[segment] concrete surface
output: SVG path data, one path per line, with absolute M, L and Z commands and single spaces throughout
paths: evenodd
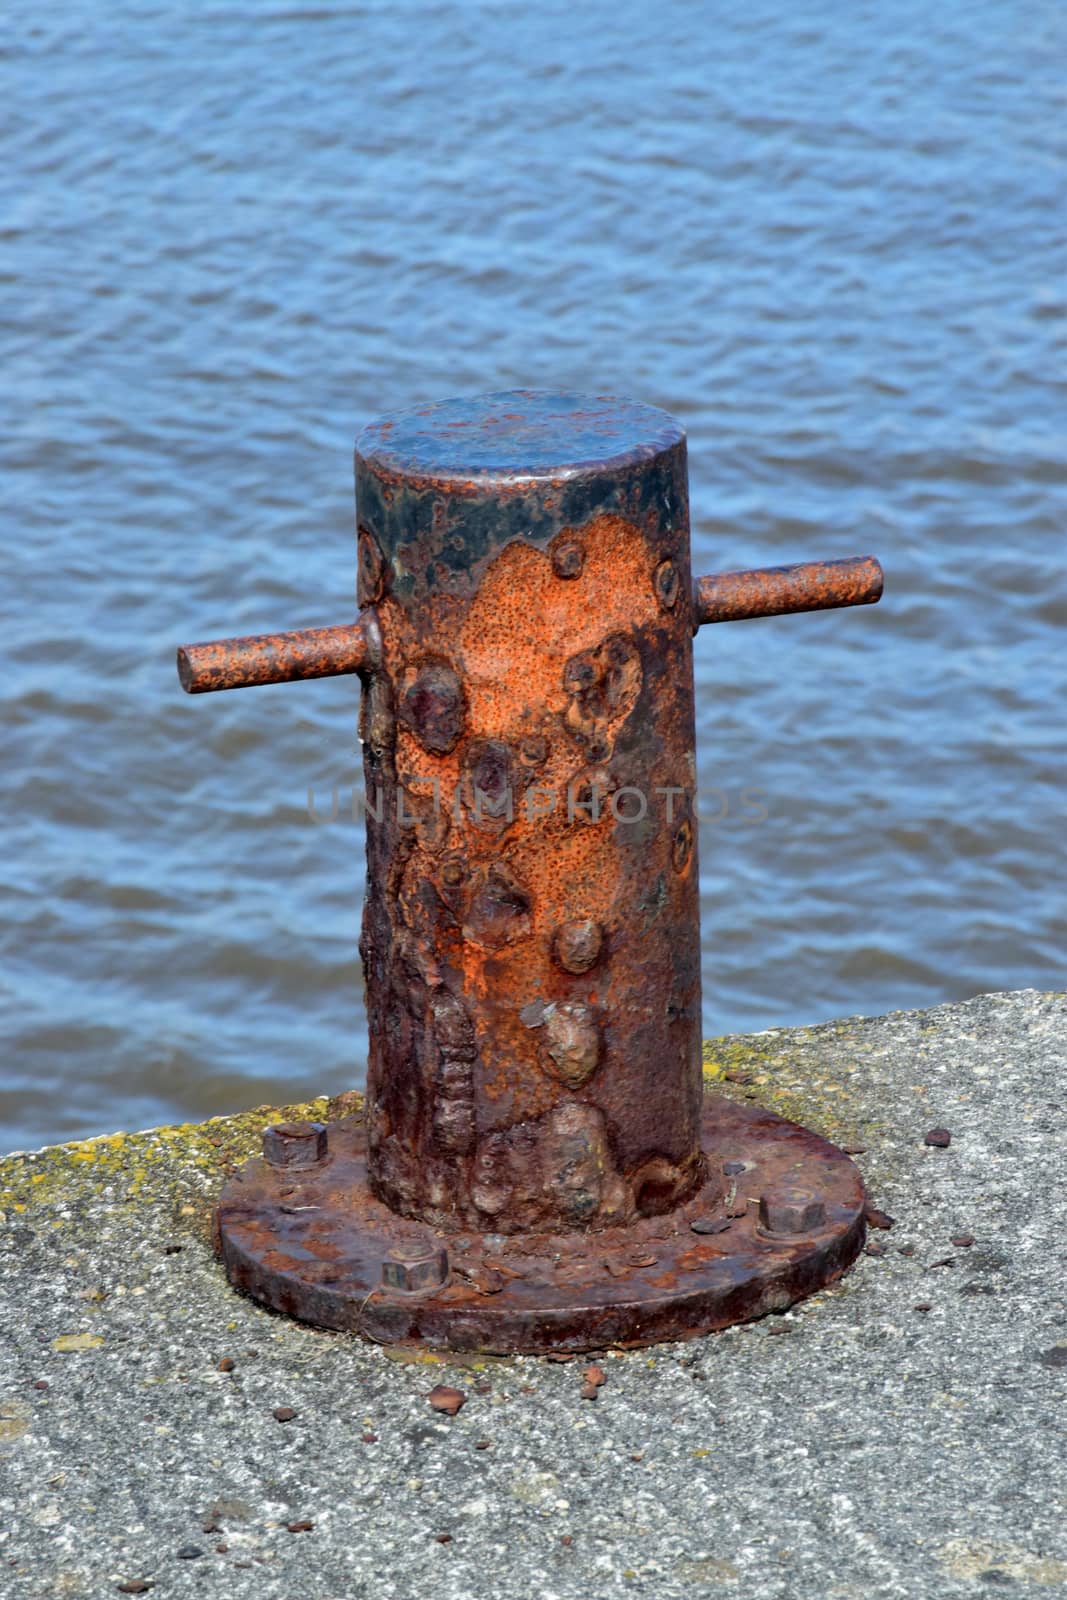
M 840 1285 L 784 1315 L 686 1344 L 602 1357 L 605 1380 L 594 1401 L 580 1398 L 585 1361 L 422 1361 L 287 1322 L 234 1295 L 211 1256 L 207 1224 L 222 1170 L 254 1149 L 267 1112 L 67 1146 L 0 1160 L 0 1596 L 106 1596 L 122 1591 L 310 1600 L 644 1596 L 665 1600 L 711 1594 L 790 1600 L 1047 1593 L 1067 1584 L 1067 1483 L 1061 1427 L 1067 1366 L 1061 1142 L 1067 1061 L 1067 996 L 1023 991 L 917 1012 L 711 1042 L 707 1070 L 729 1094 L 754 1096 L 854 1146 L 873 1200 L 897 1219 Z M 436 1414 L 425 1396 L 443 1381 L 469 1397 L 454 1419 Z M 939 1124 L 952 1132 L 949 1149 L 927 1148 L 922 1136 Z

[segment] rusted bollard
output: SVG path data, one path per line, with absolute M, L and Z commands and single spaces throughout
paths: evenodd
M 690 569 L 686 445 L 681 427 L 663 411 L 615 398 L 519 391 L 420 407 L 367 428 L 356 448 L 360 615 L 354 624 L 183 647 L 180 680 L 190 693 L 340 673 L 361 674 L 368 868 L 362 944 L 371 1039 L 365 1117 L 269 1132 L 264 1155 L 226 1187 L 219 1209 L 220 1246 L 231 1280 L 277 1310 L 381 1340 L 500 1350 L 567 1349 L 685 1337 L 784 1305 L 840 1274 L 862 1246 L 864 1192 L 855 1166 L 829 1143 L 760 1109 L 702 1095 L 692 636 L 701 623 L 877 601 L 882 571 L 870 557 L 693 580 Z

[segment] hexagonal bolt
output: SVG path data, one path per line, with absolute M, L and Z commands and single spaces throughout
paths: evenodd
M 759 1221 L 761 1229 L 767 1233 L 783 1235 L 796 1235 L 816 1230 L 825 1224 L 826 1211 L 824 1202 L 811 1190 L 793 1187 L 782 1187 L 763 1192 L 759 1202 Z
M 449 1273 L 447 1248 L 435 1241 L 417 1240 L 400 1243 L 392 1248 L 382 1264 L 382 1284 L 387 1290 L 408 1294 L 425 1294 L 441 1288 L 447 1281 Z
M 326 1158 L 328 1147 L 327 1127 L 317 1122 L 291 1122 L 271 1126 L 263 1131 L 262 1140 L 263 1157 L 271 1167 L 290 1169 L 304 1169 L 316 1166 Z

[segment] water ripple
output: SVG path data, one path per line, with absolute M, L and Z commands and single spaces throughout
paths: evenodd
M 1063 986 L 1064 574 L 1062 191 L 1061 16 L 1053 7 L 976 4 L 937 13 L 913 0 L 802 16 L 771 6 L 537 6 L 443 0 L 419 7 L 417 52 L 405 8 L 385 4 L 165 7 L 155 0 L 77 1 L 14 21 L 0 53 L 6 159 L 0 176 L 7 669 L 1 1004 L 7 1047 L 0 1106 L 9 1145 L 198 1114 L 360 1082 L 365 1051 L 356 950 L 363 863 L 359 826 L 311 820 L 307 793 L 352 792 L 356 690 L 343 680 L 198 702 L 179 698 L 172 667 L 177 640 L 347 618 L 354 608 L 351 440 L 380 411 L 459 392 L 532 384 L 628 392 L 677 412 L 689 430 L 695 559 L 701 570 L 875 551 L 888 571 L 883 608 L 711 630 L 697 642 L 705 1019 L 709 1032 L 923 1004 L 989 987 Z M 763 794 L 765 820 L 745 819 L 745 787 Z

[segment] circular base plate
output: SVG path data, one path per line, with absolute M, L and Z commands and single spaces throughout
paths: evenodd
M 688 1338 L 781 1309 L 839 1277 L 863 1246 L 865 1194 L 859 1170 L 829 1141 L 760 1107 L 709 1095 L 704 1102 L 703 1141 L 709 1176 L 704 1188 L 676 1212 L 593 1233 L 493 1235 L 435 1233 L 424 1224 L 397 1216 L 372 1196 L 366 1181 L 366 1142 L 361 1117 L 330 1124 L 328 1158 L 309 1170 L 278 1169 L 253 1159 L 224 1189 L 217 1216 L 219 1250 L 231 1282 L 267 1306 L 318 1326 L 357 1333 L 378 1342 L 470 1351 L 535 1353 L 637 1345 Z M 451 1273 L 444 1287 L 414 1294 L 382 1286 L 382 1261 L 398 1246 L 419 1241 L 446 1245 Z M 770 1236 L 759 1229 L 759 1196 L 785 1184 L 809 1189 L 825 1203 L 825 1222 L 803 1234 Z

